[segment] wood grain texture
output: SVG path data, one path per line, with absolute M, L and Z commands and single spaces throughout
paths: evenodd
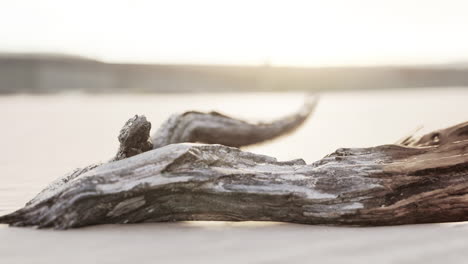
M 186 112 L 182 114 L 176 114 L 172 116 L 152 135 L 151 139 L 154 149 L 162 147 L 171 144 L 187 142 L 195 142 L 213 144 L 221 144 L 226 146 L 239 147 L 255 144 L 274 139 L 292 132 L 304 123 L 314 110 L 318 102 L 317 98 L 311 96 L 297 112 L 272 122 L 255 124 L 233 118 L 217 112 L 204 113 L 193 111 Z
M 242 151 L 237 148 L 215 144 L 176 143 L 151 150 L 126 158 L 78 171 L 55 183 L 23 208 L 13 213 L 0 218 L 0 222 L 16 226 L 33 226 L 63 229 L 97 224 L 155 222 L 194 220 L 255 221 L 274 221 L 315 224 L 376 226 L 468 220 L 468 123 L 464 123 L 434 132 L 417 139 L 413 137 L 404 143 L 365 148 L 342 148 L 314 163 L 308 165 L 302 160 L 278 161 L 274 158 Z

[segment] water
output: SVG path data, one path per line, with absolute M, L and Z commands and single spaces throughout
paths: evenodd
M 231 263 L 288 260 L 303 263 L 313 259 L 319 261 L 332 256 L 338 262 L 360 263 L 373 262 L 389 263 L 404 260 L 411 262 L 428 263 L 432 260 L 466 258 L 467 225 L 452 227 L 445 225 L 432 225 L 362 229 L 322 227 L 283 224 L 252 226 L 248 223 L 209 225 L 195 223 L 153 224 L 114 227 L 102 226 L 62 232 L 1 227 L 0 257 L 8 263 L 26 263 L 34 257 L 36 263 L 88 263 L 90 255 L 101 262 L 125 260 L 142 263 L 157 259 L 172 261 L 199 259 L 207 263 L 219 263 L 221 259 L 231 259 Z M 88 95 L 6 96 L 0 97 L 0 119 L 2 123 L 0 131 L 0 214 L 10 212 L 20 207 L 51 181 L 74 168 L 105 160 L 116 154 L 118 132 L 127 119 L 135 114 L 145 114 L 156 129 L 171 113 L 189 110 L 216 111 L 253 121 L 269 120 L 292 112 L 301 105 L 304 94 L 286 94 L 259 93 L 255 94 L 194 94 L 172 95 Z M 276 157 L 281 160 L 303 158 L 308 162 L 315 161 L 339 147 L 362 147 L 395 142 L 422 124 L 426 131 L 444 127 L 468 120 L 468 88 L 446 88 L 442 89 L 412 89 L 389 91 L 337 93 L 323 94 L 315 114 L 295 133 L 263 145 L 247 148 L 247 150 Z

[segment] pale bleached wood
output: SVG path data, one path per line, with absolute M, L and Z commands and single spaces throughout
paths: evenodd
M 468 122 L 436 132 L 437 138 L 430 133 L 409 146 L 399 145 L 385 145 L 368 148 L 340 149 L 315 163 L 307 164 L 302 160 L 280 162 L 273 158 L 242 151 L 232 147 L 217 145 L 178 143 L 148 151 L 135 156 L 97 166 L 59 184 L 53 189 L 14 213 L 0 217 L 0 222 L 18 226 L 35 226 L 61 229 L 107 223 L 131 223 L 192 220 L 261 221 L 276 221 L 312 224 L 355 225 L 369 226 L 424 223 L 468 220 Z
M 145 152 L 153 148 L 161 147 L 169 144 L 185 142 L 198 142 L 221 143 L 228 145 L 240 146 L 244 145 L 257 143 L 274 138 L 293 131 L 303 123 L 313 111 L 318 101 L 316 97 L 309 97 L 299 111 L 286 117 L 270 123 L 265 123 L 253 124 L 226 116 L 216 112 L 204 113 L 192 111 L 173 116 L 167 120 L 153 136 L 151 141 L 150 136 L 151 123 L 147 121 L 146 117 L 141 115 L 136 115 L 128 120 L 120 131 L 118 138 L 120 145 L 116 154 L 109 162 L 112 162 L 128 158 Z M 63 186 L 84 174 L 104 164 L 102 163 L 94 163 L 83 168 L 79 168 L 72 171 L 54 181 L 27 203 L 26 206 L 40 203 L 58 194 Z M 215 137 L 208 137 L 211 132 Z M 157 144 L 153 147 L 152 139 Z M 213 131 L 218 126 L 219 130 Z
M 204 113 L 200 112 L 190 111 L 180 114 L 174 115 L 166 121 L 156 133 L 150 139 L 151 124 L 144 115 L 136 115 L 128 120 L 119 132 L 118 139 L 120 143 L 117 153 L 109 162 L 116 161 L 131 157 L 153 149 L 175 143 L 190 142 L 200 142 L 238 146 L 258 143 L 278 137 L 291 132 L 299 127 L 309 116 L 313 111 L 318 101 L 318 97 L 310 97 L 297 112 L 276 121 L 268 123 L 251 124 L 247 122 L 229 117 L 216 112 Z M 103 164 L 104 163 L 94 163 L 83 168 L 78 168 L 59 178 L 50 184 L 30 201 L 26 204 L 28 205 L 46 199 L 54 195 L 57 189 L 62 185 Z M 155 142 L 154 147 L 151 141 Z
M 213 144 L 220 144 L 228 146 L 238 147 L 255 144 L 274 139 L 292 132 L 304 123 L 316 107 L 318 100 L 316 97 L 310 97 L 298 111 L 275 121 L 266 123 L 251 123 L 230 117 L 216 112 L 204 113 L 193 111 L 186 112 L 182 114 L 176 114 L 172 116 L 152 135 L 151 140 L 155 149 L 171 144 L 187 142 L 195 142 Z

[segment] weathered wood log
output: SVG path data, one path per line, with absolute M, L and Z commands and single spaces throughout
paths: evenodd
M 136 115 L 128 120 L 120 131 L 118 138 L 120 144 L 116 154 L 109 162 L 120 160 L 139 154 L 152 149 L 152 144 L 149 139 L 151 123 L 147 121 L 145 116 L 140 116 Z M 64 184 L 78 177 L 82 174 L 91 170 L 103 164 L 104 163 L 95 163 L 82 168 L 78 168 L 54 181 L 50 184 L 30 201 L 26 205 L 33 204 L 53 196 L 56 190 Z
M 268 123 L 253 124 L 221 114 L 216 112 L 204 113 L 193 111 L 188 112 L 171 116 L 157 131 L 151 138 L 154 149 L 162 147 L 170 144 L 186 142 L 195 142 L 213 144 L 221 144 L 226 146 L 239 147 L 255 144 L 270 140 L 286 134 L 292 132 L 305 122 L 315 108 L 318 102 L 317 98 L 310 97 L 305 103 L 297 112 L 278 120 Z
M 437 138 L 431 133 L 406 145 L 386 145 L 368 148 L 340 149 L 313 164 L 307 164 L 302 160 L 281 162 L 271 157 L 244 152 L 236 148 L 220 145 L 190 144 L 182 143 L 169 145 L 130 157 L 87 169 L 79 174 L 62 181 L 18 211 L 0 218 L 0 222 L 16 226 L 33 226 L 64 229 L 89 225 L 111 223 L 132 223 L 193 220 L 260 221 L 276 221 L 312 224 L 353 225 L 365 226 L 409 224 L 468 220 L 468 122 L 436 132 Z
M 206 113 L 191 111 L 174 115 L 168 119 L 154 135 L 150 138 L 151 123 L 147 121 L 146 117 L 142 115 L 136 115 L 128 120 L 119 132 L 118 139 L 120 143 L 117 153 L 109 162 L 125 159 L 147 151 L 156 148 L 176 143 L 190 142 L 194 143 L 199 142 L 230 145 L 233 146 L 241 146 L 258 143 L 278 137 L 282 136 L 295 130 L 306 120 L 313 111 L 319 100 L 315 97 L 310 97 L 297 112 L 276 121 L 268 123 L 252 124 L 215 112 Z M 57 189 L 64 184 L 78 177 L 82 174 L 103 164 L 104 163 L 94 163 L 83 168 L 78 168 L 54 181 L 50 184 L 30 201 L 25 205 L 29 205 L 48 198 L 54 195 Z M 214 136 L 212 138 L 208 137 L 211 132 Z

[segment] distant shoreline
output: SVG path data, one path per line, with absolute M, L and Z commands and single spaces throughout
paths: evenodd
M 468 68 L 461 64 L 452 64 L 389 66 L 329 67 L 298 67 L 254 66 L 158 64 L 137 64 L 107 63 L 77 56 L 41 54 L 0 54 L 0 93 L 30 93 L 35 94 L 69 92 L 102 93 L 175 93 L 198 92 L 301 91 L 309 92 L 330 91 L 416 87 L 468 86 Z

